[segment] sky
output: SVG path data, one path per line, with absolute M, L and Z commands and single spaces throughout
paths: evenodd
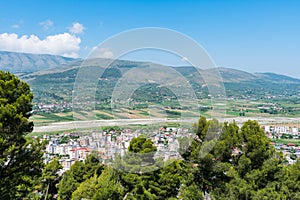
M 0 3 L 0 51 L 12 51 L 32 53 L 43 53 L 74 57 L 86 58 L 95 47 L 108 38 L 127 30 L 146 27 L 160 27 L 175 30 L 192 38 L 204 48 L 219 67 L 226 67 L 243 70 L 249 72 L 273 72 L 300 78 L 300 1 L 294 0 L 251 0 L 213 0 L 183 1 L 173 0 L 159 1 L 155 0 L 149 1 L 135 0 L 112 1 L 106 0 L 98 1 L 90 0 L 80 1 L 76 0 L 68 1 L 39 1 L 29 0 L 23 1 L 12 0 Z M 144 51 L 130 54 L 125 59 L 156 61 L 165 64 L 181 65 L 180 60 L 171 55 L 159 52 Z M 111 54 L 105 54 L 108 58 Z

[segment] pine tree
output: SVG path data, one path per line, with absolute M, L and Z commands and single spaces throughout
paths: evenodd
M 24 197 L 33 189 L 34 179 L 41 175 L 43 165 L 42 158 L 43 152 L 42 150 L 44 145 L 37 140 L 28 140 L 25 136 L 33 130 L 33 123 L 29 121 L 29 117 L 31 116 L 33 95 L 28 84 L 20 80 L 15 76 L 8 72 L 4 72 L 0 71 L 0 199 L 21 199 Z
M 42 176 L 43 180 L 44 195 L 44 199 L 53 199 L 54 195 L 56 195 L 58 192 L 56 186 L 57 183 L 59 182 L 60 178 L 58 175 L 59 170 L 63 168 L 58 159 L 56 158 L 55 158 L 48 164 L 47 164 L 43 170 Z

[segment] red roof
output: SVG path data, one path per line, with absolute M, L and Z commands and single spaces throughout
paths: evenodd
M 73 148 L 69 151 L 75 151 L 79 150 L 84 151 L 88 151 L 89 153 L 89 149 L 85 147 L 82 147 L 78 148 Z
M 294 146 L 296 145 L 292 143 L 288 143 L 288 146 Z
M 77 150 L 85 151 L 89 151 L 89 149 L 84 147 L 82 147 Z

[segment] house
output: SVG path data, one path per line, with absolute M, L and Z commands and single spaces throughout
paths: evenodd
M 60 164 L 62 165 L 65 170 L 69 170 L 71 166 L 75 163 L 76 160 L 74 159 L 69 159 L 63 158 L 59 160 Z
M 275 126 L 274 128 L 274 132 L 277 133 L 290 133 L 290 128 L 287 126 Z
M 79 139 L 80 146 L 89 146 L 89 139 L 88 138 L 84 138 L 80 140 Z
M 271 126 L 264 126 L 263 128 L 265 132 L 271 132 L 270 127 Z
M 291 133 L 294 135 L 298 135 L 299 131 L 300 130 L 296 127 L 294 127 L 291 129 Z
M 73 159 L 85 159 L 89 153 L 91 151 L 88 148 L 84 147 L 76 147 L 78 148 L 73 148 L 70 150 L 71 154 L 70 158 Z

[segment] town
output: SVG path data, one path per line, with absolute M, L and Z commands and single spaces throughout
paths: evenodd
M 129 146 L 129 144 L 132 139 L 137 137 L 144 132 L 141 130 L 133 130 L 129 129 L 115 130 L 112 126 L 110 129 L 103 131 L 95 131 L 83 134 L 82 133 L 70 132 L 57 135 L 44 135 L 43 139 L 49 142 L 46 148 L 46 154 L 44 155 L 45 163 L 49 163 L 54 157 L 58 157 L 64 171 L 68 170 L 77 161 L 84 161 L 89 154 L 93 152 L 97 153 L 100 157 L 103 163 L 109 164 L 112 163 L 116 153 L 123 157 Z M 189 138 L 193 135 L 189 129 L 187 128 L 161 127 L 156 131 L 151 132 L 147 134 L 157 148 L 156 157 L 161 157 L 165 160 L 173 158 L 180 159 L 181 157 L 179 151 L 180 146 L 179 143 L 180 138 L 185 137 Z M 294 139 L 296 142 L 300 135 L 299 128 L 287 126 L 275 126 L 267 125 L 262 127 L 269 139 L 273 141 L 271 143 L 277 151 L 282 151 L 289 165 L 296 162 L 296 158 L 300 158 L 300 146 L 293 143 L 283 143 L 277 142 L 277 139 Z
M 50 141 L 49 142 L 46 148 L 46 154 L 44 155 L 45 163 L 49 163 L 54 157 L 59 157 L 59 160 L 63 167 L 63 171 L 67 170 L 77 161 L 84 161 L 88 154 L 95 152 L 100 156 L 103 163 L 111 164 L 116 154 L 123 156 L 127 150 L 132 139 L 143 133 L 141 130 L 137 130 L 133 131 L 130 129 L 116 130 L 112 129 L 101 132 L 97 132 L 95 131 L 89 134 L 67 133 L 56 135 L 44 135 L 42 139 Z M 179 149 L 179 138 L 192 136 L 192 135 L 187 128 L 180 128 L 162 127 L 157 131 L 147 134 L 157 148 L 157 151 L 154 157 L 162 157 L 166 160 L 173 158 L 180 158 Z

